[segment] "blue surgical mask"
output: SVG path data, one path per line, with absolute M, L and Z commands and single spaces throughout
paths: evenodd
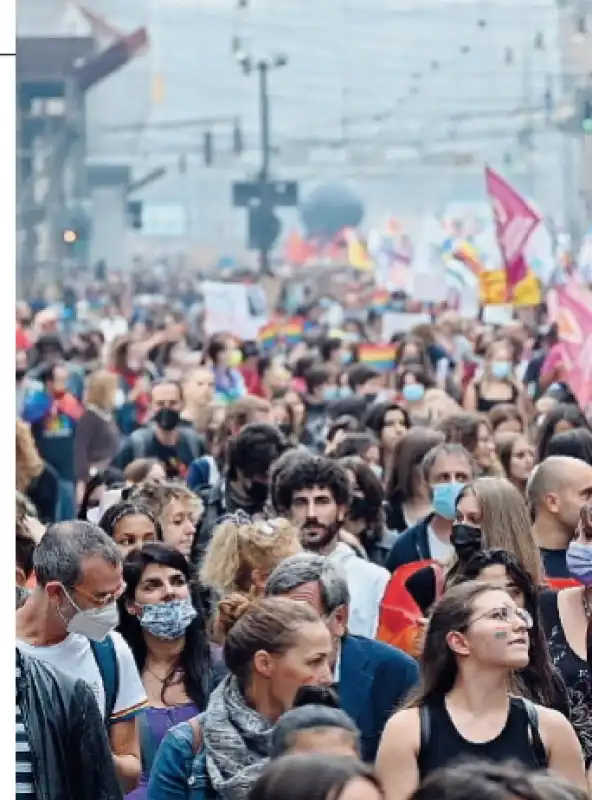
M 339 398 L 341 396 L 339 387 L 335 386 L 330 386 L 325 388 L 323 392 L 323 397 L 324 401 L 329 402 Z
M 347 350 L 343 350 L 341 354 L 341 364 L 343 365 L 347 365 L 351 363 L 353 357 L 351 351 Z
M 379 480 L 381 480 L 383 476 L 383 468 L 381 465 L 373 464 L 371 468 L 375 475 Z
M 197 613 L 190 599 L 186 598 L 181 600 L 177 600 L 156 604 L 147 604 L 142 606 L 142 613 L 139 620 L 142 627 L 156 638 L 171 640 L 181 637 L 196 617 Z
M 509 361 L 494 361 L 491 365 L 491 373 L 493 377 L 499 380 L 507 379 L 510 375 L 512 366 Z
M 416 383 L 403 385 L 402 394 L 404 399 L 409 402 L 417 402 L 424 398 L 425 392 L 425 388 L 422 384 Z
M 450 483 L 443 483 L 432 485 L 432 506 L 435 513 L 439 516 L 450 521 L 454 520 L 456 516 L 456 504 L 459 494 L 465 488 L 465 483 L 455 482 Z
M 592 586 L 592 546 L 573 541 L 568 546 L 566 557 L 567 568 L 571 576 L 586 586 Z

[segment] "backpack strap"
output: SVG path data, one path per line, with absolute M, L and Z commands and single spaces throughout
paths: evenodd
M 420 743 L 419 758 L 426 751 L 429 745 L 431 737 L 431 716 L 429 706 L 425 705 L 421 705 L 419 708 L 420 728 Z
M 99 671 L 105 694 L 105 722 L 108 727 L 110 724 L 110 720 L 114 710 L 119 690 L 119 665 L 114 642 L 112 637 L 109 635 L 102 641 L 96 641 L 88 640 Z
M 189 724 L 191 728 L 193 736 L 192 743 L 192 749 L 194 756 L 198 755 L 203 747 L 203 733 L 200 724 L 196 717 L 194 717 L 189 720 Z
M 530 700 L 526 698 L 519 698 L 527 714 L 529 731 L 529 739 L 533 749 L 534 756 L 539 767 L 543 769 L 547 769 L 549 761 L 548 755 L 541 737 L 539 729 L 539 715 L 535 704 Z

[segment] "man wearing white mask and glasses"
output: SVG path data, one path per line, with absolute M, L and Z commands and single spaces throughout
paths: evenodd
M 37 587 L 16 614 L 16 639 L 20 651 L 47 663 L 75 678 L 83 678 L 92 689 L 107 727 L 116 770 L 124 792 L 129 792 L 137 785 L 141 771 L 139 742 L 135 717 L 146 706 L 146 697 L 130 648 L 114 629 L 118 623 L 117 599 L 124 590 L 121 561 L 114 542 L 94 524 L 82 521 L 67 521 L 50 526 L 34 552 L 34 568 Z

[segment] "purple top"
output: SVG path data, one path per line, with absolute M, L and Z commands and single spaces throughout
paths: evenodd
M 154 744 L 155 753 L 167 732 L 173 727 L 194 717 L 199 711 L 193 702 L 183 705 L 163 708 L 155 707 L 148 708 L 145 713 L 145 719 L 149 728 Z M 140 780 L 140 785 L 126 796 L 126 800 L 146 800 L 149 775 L 143 771 Z

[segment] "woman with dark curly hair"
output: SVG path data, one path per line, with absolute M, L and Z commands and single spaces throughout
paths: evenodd
M 339 463 L 347 470 L 352 482 L 352 500 L 343 526 L 342 537 L 360 556 L 384 567 L 395 537 L 387 533 L 385 521 L 384 490 L 381 483 L 370 466 L 360 458 L 354 456 L 340 459 Z
M 381 451 L 381 463 L 384 470 L 386 470 L 392 459 L 394 449 L 397 442 L 411 427 L 411 420 L 406 410 L 399 404 L 392 402 L 377 402 L 370 407 L 365 418 L 365 425 L 376 437 L 379 442 Z
M 561 403 L 546 414 L 539 428 L 537 443 L 537 461 L 540 463 L 549 455 L 548 450 L 551 439 L 557 434 L 575 430 L 580 428 L 590 430 L 586 417 L 575 404 Z

